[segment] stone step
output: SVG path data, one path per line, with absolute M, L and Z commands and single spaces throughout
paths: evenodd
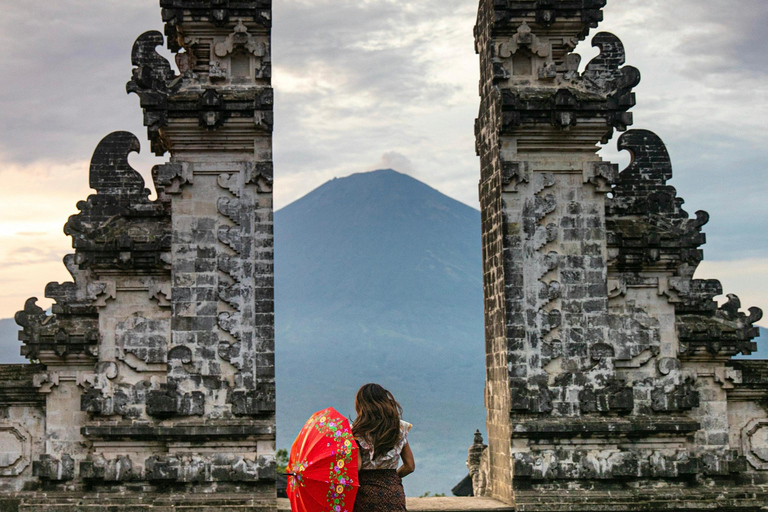
M 165 495 L 153 494 L 142 495 L 136 492 L 126 492 L 118 494 L 101 494 L 77 497 L 71 494 L 57 493 L 43 493 L 32 496 L 19 496 L 14 499 L 0 499 L 0 512 L 81 512 L 102 511 L 106 508 L 112 512 L 140 512 L 144 511 L 175 512 L 275 512 L 274 501 L 246 494 L 220 493 L 186 495 L 174 492 Z
M 563 490 L 558 494 L 538 492 L 518 492 L 516 496 L 516 512 L 676 512 L 699 511 L 706 510 L 735 512 L 739 511 L 750 512 L 768 512 L 768 487 L 755 487 L 738 487 L 732 490 L 724 487 L 716 487 L 709 489 L 693 489 L 686 487 L 675 489 L 647 489 L 631 491 L 575 491 Z

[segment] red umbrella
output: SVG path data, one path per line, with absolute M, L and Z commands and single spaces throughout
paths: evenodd
M 357 446 L 348 420 L 331 407 L 313 414 L 304 426 L 292 446 L 287 470 L 288 478 L 288 494 L 293 512 L 352 512 L 359 484 L 358 479 Z

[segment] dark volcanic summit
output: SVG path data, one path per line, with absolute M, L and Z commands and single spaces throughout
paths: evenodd
M 403 303 L 415 307 L 406 317 L 419 322 L 426 315 L 440 314 L 445 307 L 464 312 L 468 300 L 482 299 L 481 261 L 479 230 L 479 212 L 406 175 L 390 170 L 382 170 L 333 180 L 276 213 L 276 256 L 279 260 L 277 287 L 280 301 L 289 308 L 301 305 L 304 314 L 362 311 L 379 315 L 400 314 Z M 482 304 L 473 311 L 482 314 Z

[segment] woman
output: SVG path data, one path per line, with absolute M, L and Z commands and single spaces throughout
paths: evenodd
M 378 384 L 366 384 L 356 393 L 355 406 L 357 417 L 353 423 L 352 430 L 358 445 L 359 486 L 353 512 L 406 511 L 402 478 L 416 470 L 413 455 L 406 436 L 413 425 L 401 420 L 402 409 L 391 393 Z M 399 459 L 404 463 L 398 468 Z

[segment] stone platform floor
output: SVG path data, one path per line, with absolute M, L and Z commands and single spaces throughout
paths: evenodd
M 486 498 L 446 497 L 429 497 L 427 498 L 407 498 L 407 508 L 409 512 L 468 512 L 483 511 L 506 512 L 513 512 L 514 508 L 508 505 L 492 499 Z M 290 505 L 288 499 L 278 499 L 278 512 L 286 512 L 290 511 Z

